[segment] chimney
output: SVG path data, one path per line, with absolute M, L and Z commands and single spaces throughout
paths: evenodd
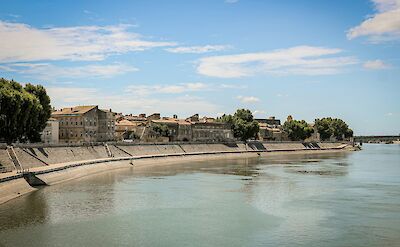
M 112 109 L 110 107 L 109 111 L 112 112 Z

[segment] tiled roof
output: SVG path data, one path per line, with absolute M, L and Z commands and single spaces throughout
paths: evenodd
M 152 121 L 152 122 L 157 123 L 163 123 L 168 124 L 168 123 L 183 125 L 191 125 L 191 122 L 181 119 L 169 118 L 163 118 L 165 119 L 153 120 Z
M 52 116 L 69 115 L 82 115 L 91 110 L 97 107 L 97 105 L 94 105 L 90 106 L 79 106 L 64 108 L 61 109 L 63 110 L 58 110 L 54 112 L 52 112 Z
M 135 123 L 134 123 L 128 120 L 124 119 L 121 120 L 117 122 L 116 121 L 116 126 L 136 126 L 139 124 Z

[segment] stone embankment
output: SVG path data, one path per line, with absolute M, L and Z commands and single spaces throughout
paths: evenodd
M 114 143 L 91 145 L 50 146 L 46 145 L 16 145 L 12 146 L 0 145 L 0 182 L 0 204 L 18 196 L 35 190 L 35 186 L 54 184 L 92 174 L 109 170 L 139 165 L 145 165 L 149 166 L 154 163 L 158 164 L 168 162 L 191 161 L 196 159 L 232 158 L 265 155 L 275 152 L 316 152 L 345 150 L 350 145 L 339 143 L 296 143 L 292 142 L 272 143 L 251 142 L 249 143 L 179 143 L 157 144 L 140 144 Z

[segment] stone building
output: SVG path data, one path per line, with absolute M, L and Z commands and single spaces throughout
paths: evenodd
M 59 143 L 74 143 L 97 142 L 109 140 L 113 140 L 115 129 L 113 121 L 114 117 L 112 112 L 101 110 L 95 105 L 90 106 L 80 106 L 64 108 L 61 109 L 52 113 L 52 118 L 59 120 Z
M 215 122 L 213 118 L 205 118 L 199 119 L 198 113 L 186 119 L 179 119 L 175 114 L 173 118 L 168 117 L 164 117 L 160 119 L 150 120 L 147 129 L 156 124 L 162 125 L 166 125 L 169 130 L 169 141 L 201 141 L 205 142 L 222 141 L 226 141 L 233 140 L 233 134 L 229 124 Z M 156 136 L 150 136 L 148 131 L 144 141 L 155 141 Z
M 210 142 L 217 141 L 226 141 L 233 140 L 234 138 L 232 130 L 230 125 L 226 123 L 216 122 L 193 122 L 191 126 L 192 128 L 192 141 L 206 141 L 204 142 L 212 141 Z
M 52 144 L 56 144 L 59 143 L 59 122 L 57 119 L 53 118 L 49 118 L 44 129 L 41 133 L 41 141 L 44 143 Z
M 287 134 L 283 131 L 282 126 L 278 126 L 270 125 L 263 123 L 259 123 L 259 128 L 258 139 L 262 141 L 287 141 L 288 139 Z
M 102 142 L 110 141 L 114 141 L 115 139 L 115 113 L 113 113 L 111 109 L 107 110 L 102 109 L 98 109 L 97 114 L 98 112 L 98 126 L 97 141 Z
M 284 141 L 288 140 L 287 135 L 283 130 L 281 123 L 281 121 L 273 116 L 270 117 L 265 119 L 255 119 L 259 124 L 259 128 L 258 139 L 264 141 Z
M 116 122 L 115 127 L 115 136 L 116 140 L 120 141 L 126 139 L 131 139 L 133 138 L 129 138 L 134 136 L 140 139 L 143 135 L 143 133 L 145 129 L 146 124 L 141 122 L 133 122 L 126 119 L 120 119 L 122 120 Z

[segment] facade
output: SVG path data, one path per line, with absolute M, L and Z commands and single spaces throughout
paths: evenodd
M 192 141 L 226 141 L 233 140 L 234 138 L 232 130 L 230 125 L 226 123 L 214 122 L 196 122 L 192 123 Z
M 51 118 L 47 121 L 45 129 L 42 131 L 41 136 L 41 141 L 44 143 L 52 144 L 56 144 L 59 143 L 59 122 L 58 120 L 54 118 Z
M 122 120 L 116 122 L 115 127 L 115 138 L 120 141 L 125 139 L 127 135 L 128 136 L 133 133 L 138 137 L 142 137 L 146 125 L 143 123 L 133 122 L 126 119 L 120 119 Z
M 96 142 L 110 140 L 114 140 L 114 129 L 112 121 L 112 112 L 102 110 L 98 110 L 98 106 L 77 106 L 75 107 L 63 108 L 52 113 L 52 117 L 59 121 L 59 143 L 75 143 Z M 99 127 L 99 119 L 102 126 Z
M 116 140 L 115 139 L 115 113 L 113 113 L 111 109 L 107 110 L 100 109 L 97 111 L 98 115 L 98 128 L 97 141 L 103 142 Z
M 282 126 L 278 126 L 270 125 L 263 123 L 259 123 L 259 127 L 258 139 L 262 141 L 284 141 L 288 140 L 287 134 L 283 131 Z
M 287 135 L 283 130 L 280 119 L 276 119 L 276 118 L 272 116 L 266 119 L 255 119 L 259 124 L 260 130 L 259 128 L 258 139 L 264 141 L 287 141 L 288 139 Z
M 151 120 L 148 125 L 148 128 L 155 124 L 159 124 L 166 125 L 169 130 L 169 141 L 202 141 L 206 142 L 219 141 L 226 141 L 233 140 L 233 133 L 231 129 L 229 124 L 217 122 L 214 122 L 214 118 L 205 118 L 199 119 L 198 113 L 186 119 L 178 119 L 176 115 L 172 118 L 165 117 L 161 119 Z M 156 137 L 154 136 L 150 136 L 150 132 L 147 132 L 146 141 L 154 141 Z

